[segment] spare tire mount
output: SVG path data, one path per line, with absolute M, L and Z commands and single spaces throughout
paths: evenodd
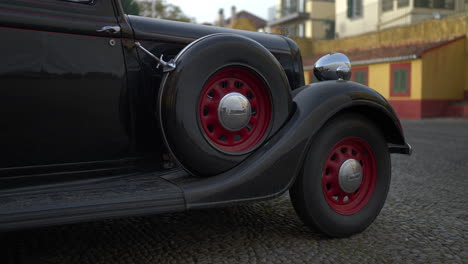
M 180 52 L 173 62 L 178 66 L 164 74 L 159 93 L 159 116 L 164 140 L 177 162 L 191 174 L 199 176 L 208 176 L 220 174 L 236 166 L 270 137 L 285 123 L 291 112 L 292 102 L 288 79 L 281 65 L 269 50 L 259 43 L 247 37 L 235 34 L 225 34 L 221 33 L 205 36 L 191 43 Z

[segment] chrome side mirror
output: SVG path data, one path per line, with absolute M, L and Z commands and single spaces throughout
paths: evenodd
M 341 53 L 331 53 L 322 57 L 315 63 L 314 68 L 314 74 L 319 81 L 332 80 L 349 80 L 351 76 L 351 65 L 350 61 L 347 56 Z

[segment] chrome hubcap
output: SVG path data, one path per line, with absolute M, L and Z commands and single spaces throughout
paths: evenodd
M 249 100 L 245 96 L 241 94 L 236 92 L 232 92 L 224 96 L 221 100 L 218 107 L 218 117 L 221 124 L 225 129 L 232 131 L 237 131 L 242 129 L 248 124 L 251 117 L 251 106 Z
M 342 190 L 348 193 L 352 193 L 356 191 L 359 187 L 362 181 L 363 176 L 361 164 L 357 160 L 353 159 L 349 159 L 344 162 L 340 168 L 339 173 L 339 184 Z

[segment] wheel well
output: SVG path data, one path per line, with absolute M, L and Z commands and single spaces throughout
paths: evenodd
M 334 117 L 340 115 L 344 113 L 357 113 L 370 120 L 380 129 L 388 143 L 399 144 L 403 144 L 405 143 L 401 128 L 396 124 L 394 122 L 390 116 L 383 111 L 378 108 L 364 105 L 354 106 L 342 109 L 334 115 Z

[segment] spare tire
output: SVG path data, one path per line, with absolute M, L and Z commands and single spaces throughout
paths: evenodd
M 282 126 L 290 114 L 292 103 L 288 80 L 282 67 L 274 56 L 264 46 L 249 38 L 233 34 L 214 34 L 196 40 L 181 51 L 175 59 L 176 68 L 164 75 L 159 94 L 159 114 L 163 135 L 168 147 L 181 166 L 194 175 L 205 176 L 215 175 L 231 169 L 247 157 Z

